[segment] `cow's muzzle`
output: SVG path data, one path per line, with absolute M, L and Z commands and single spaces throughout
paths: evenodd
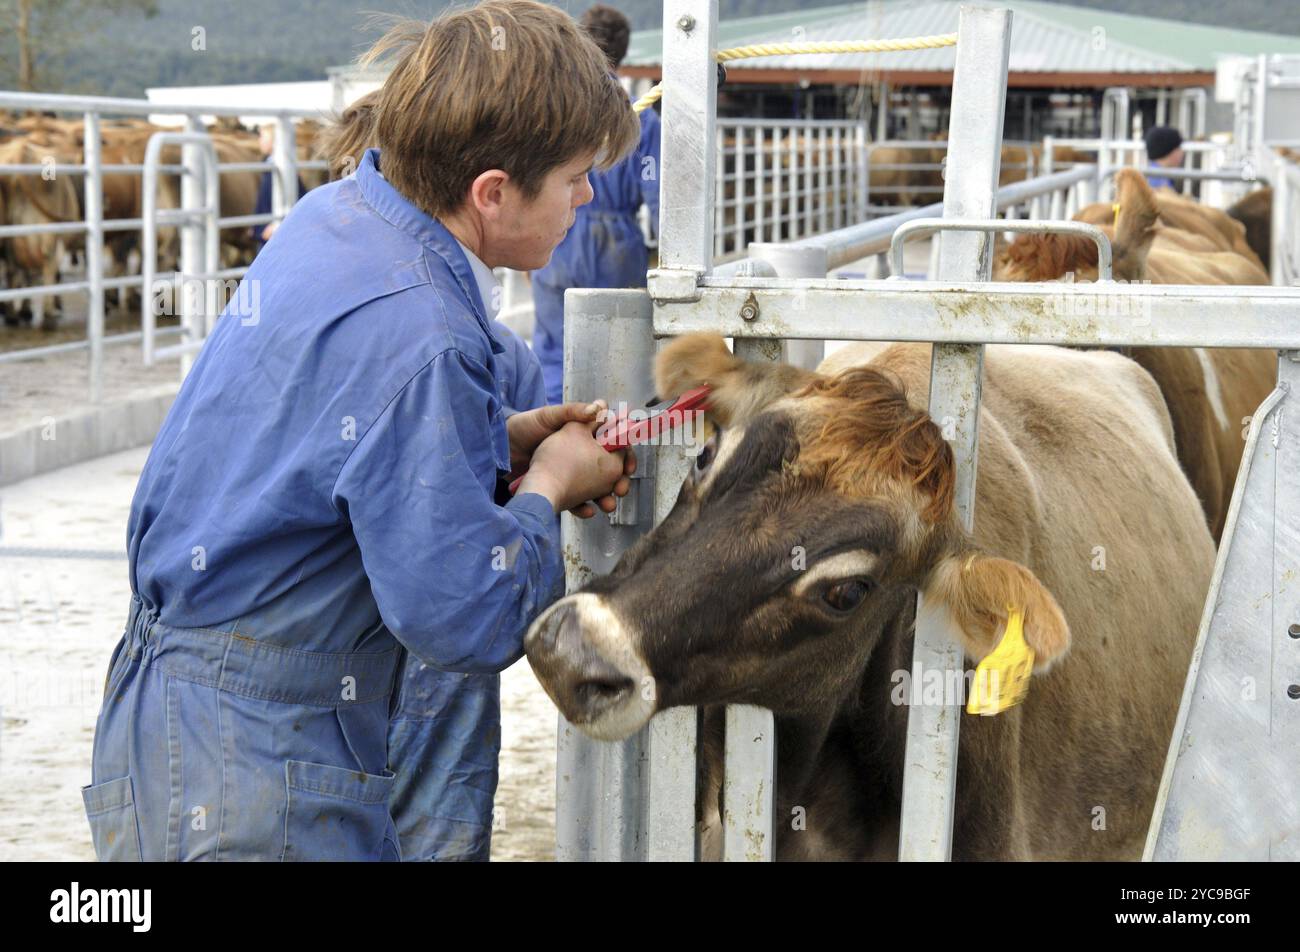
M 626 628 L 597 595 L 580 593 L 557 602 L 535 621 L 525 639 L 525 650 L 537 678 L 567 720 L 592 737 L 607 740 L 623 739 L 638 730 L 655 710 L 653 681 Z

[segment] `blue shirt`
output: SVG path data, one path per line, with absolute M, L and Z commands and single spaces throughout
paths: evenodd
M 217 628 L 278 645 L 316 651 L 380 650 L 385 628 L 421 660 L 442 670 L 498 672 L 520 657 L 527 624 L 564 591 L 558 516 L 539 494 L 519 494 L 502 507 L 493 502 L 499 476 L 510 469 L 502 364 L 513 360 L 491 326 L 466 257 L 446 227 L 413 206 L 378 174 L 379 152 L 371 149 L 352 177 L 314 189 L 297 204 L 250 269 L 195 362 L 151 451 L 133 501 L 127 536 L 132 589 L 170 626 Z
M 589 211 L 614 212 L 635 216 L 643 202 L 649 209 L 651 220 L 657 229 L 659 210 L 659 171 L 661 136 L 661 124 L 658 116 L 651 107 L 640 113 L 641 133 L 638 146 L 629 156 L 609 170 L 593 174 L 590 179 L 594 196 L 588 207 Z

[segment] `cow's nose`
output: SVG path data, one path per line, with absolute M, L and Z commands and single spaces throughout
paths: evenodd
M 560 603 L 541 619 L 528 637 L 526 647 L 529 660 L 539 680 L 568 720 L 577 725 L 590 723 L 628 699 L 635 687 L 634 679 L 602 655 L 585 636 L 579 613 L 572 603 Z

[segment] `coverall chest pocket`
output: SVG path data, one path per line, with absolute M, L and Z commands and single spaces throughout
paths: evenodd
M 131 778 L 128 776 L 82 788 L 83 800 L 92 835 L 93 845 L 99 862 L 140 862 L 142 857 Z
M 396 833 L 387 806 L 395 775 L 391 772 L 379 775 L 328 765 L 292 760 L 286 762 L 286 805 L 283 861 L 377 861 L 391 852 L 385 841 Z

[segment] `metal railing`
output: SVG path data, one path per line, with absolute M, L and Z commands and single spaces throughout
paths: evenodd
M 1300 207 L 1300 165 L 1279 154 L 1275 156 L 1271 175 L 1273 190 L 1271 224 L 1270 271 L 1274 285 L 1290 287 L 1300 285 L 1300 216 L 1294 211 Z
M 1183 194 L 1192 195 L 1196 178 L 1227 182 L 1235 180 L 1245 183 L 1253 180 L 1256 173 L 1251 163 L 1237 156 L 1232 144 L 1206 141 L 1186 141 L 1182 144 L 1184 159 L 1181 168 L 1151 167 L 1148 172 L 1183 181 Z M 1103 181 L 1108 169 L 1123 167 L 1148 167 L 1145 142 L 1140 139 L 1101 139 L 1045 137 L 1043 145 L 1043 170 L 1050 173 L 1060 165 L 1057 153 L 1061 147 L 1095 154 Z M 1201 198 L 1208 203 L 1218 206 L 1229 204 L 1237 195 L 1210 188 Z M 1179 172 L 1189 172 L 1194 174 L 1184 175 Z
M 743 253 L 751 242 L 784 242 L 826 232 L 879 215 L 890 215 L 925 205 L 924 199 L 940 197 L 947 142 L 940 140 L 904 140 L 868 141 L 867 123 L 853 120 L 780 120 L 727 118 L 716 120 L 715 146 L 714 258 L 720 260 Z M 1004 166 L 1026 180 L 1038 170 L 1033 143 L 1006 142 L 1024 150 L 1025 160 Z M 905 152 L 905 159 L 888 153 Z
M 188 117 L 180 164 L 147 163 L 141 164 L 107 164 L 102 161 L 100 134 L 105 116 L 146 117 L 161 110 L 158 104 L 142 100 L 33 93 L 0 92 L 0 109 L 78 115 L 82 120 L 84 159 L 76 163 L 54 162 L 55 174 L 81 176 L 84 214 L 78 221 L 0 227 L 0 239 L 39 234 L 80 235 L 86 239 L 85 276 L 77 280 L 0 290 L 0 302 L 75 294 L 87 295 L 87 339 L 0 353 L 0 363 L 35 359 L 76 350 L 89 350 L 89 396 L 92 403 L 101 400 L 103 389 L 103 353 L 106 346 L 142 342 L 146 361 L 164 353 L 153 349 L 154 336 L 179 334 L 186 338 L 179 349 L 169 348 L 167 354 L 182 354 L 182 377 L 216 314 L 208 313 L 220 301 L 210 286 L 214 281 L 241 277 L 247 268 L 216 269 L 212 259 L 198 264 L 206 228 L 226 229 L 243 228 L 281 220 L 297 199 L 297 174 L 300 169 L 325 169 L 324 161 L 298 161 L 294 149 L 296 119 L 321 117 L 317 111 L 302 109 L 264 109 L 257 113 L 276 125 L 276 145 L 269 162 L 217 163 L 209 141 L 206 160 L 199 140 L 187 136 L 207 136 L 198 117 L 249 115 L 247 107 L 200 105 L 166 105 L 167 112 Z M 153 282 L 144 273 L 114 277 L 104 276 L 103 236 L 112 231 L 141 231 L 145 241 L 158 224 L 176 224 L 181 231 L 182 271 L 154 276 L 159 281 L 204 282 L 205 294 L 182 297 L 182 327 L 156 329 L 153 324 Z M 181 205 L 173 214 L 159 215 L 152 188 L 145 190 L 144 199 L 153 212 L 138 219 L 104 219 L 103 182 L 110 175 L 145 175 L 148 168 L 154 174 L 178 175 L 181 180 Z M 273 202 L 270 214 L 216 217 L 210 211 L 218 206 L 218 199 L 208 197 L 213 175 L 272 171 Z M 115 289 L 140 289 L 143 299 L 142 330 L 108 336 L 104 334 L 104 292 Z M 0 175 L 48 175 L 49 165 L 0 165 Z
M 1300 496 L 1290 490 L 1300 463 L 1300 413 L 1283 411 L 1300 387 L 1300 290 L 1274 287 L 1153 286 L 1136 284 L 1005 284 L 989 282 L 991 215 L 1043 187 L 1033 182 L 1015 199 L 996 187 L 1011 24 L 1011 11 L 961 8 L 950 137 L 964 160 L 949 171 L 941 210 L 946 218 L 980 217 L 980 231 L 943 231 L 935 281 L 827 279 L 830 267 L 885 249 L 898 225 L 925 217 L 911 212 L 782 245 L 753 245 L 747 260 L 711 267 L 716 150 L 699 146 L 712 141 L 717 1 L 666 0 L 664 7 L 664 158 L 661 264 L 647 291 L 576 291 L 567 296 L 566 366 L 581 368 L 574 383 L 629 400 L 645 391 L 656 338 L 706 331 L 735 339 L 735 352 L 749 360 L 782 360 L 798 342 L 912 340 L 934 342 L 930 415 L 959 422 L 951 440 L 958 475 L 955 506 L 968 531 L 971 527 L 983 345 L 991 343 L 1082 346 L 1255 347 L 1279 349 L 1278 387 L 1254 416 L 1152 819 L 1144 858 L 1297 858 L 1285 827 L 1300 796 L 1300 713 L 1293 661 L 1300 593 L 1290 581 L 1300 567 Z M 694 709 L 661 710 L 639 734 L 621 743 L 592 742 L 561 720 L 557 815 L 558 856 L 565 859 L 695 859 L 697 721 Z M 954 704 L 909 706 L 899 850 L 901 859 L 948 859 L 951 854 L 960 710 Z M 724 859 L 773 859 L 775 854 L 775 723 L 770 712 L 735 706 L 727 711 L 722 819 Z M 654 518 L 583 526 L 566 519 L 565 543 L 571 590 L 614 565 L 622 551 L 670 510 L 685 467 L 681 447 L 658 447 L 648 481 Z M 939 613 L 918 613 L 913 666 L 961 673 L 963 653 Z M 1053 191 L 1098 182 L 1095 165 L 1051 175 Z M 1246 708 L 1231 703 L 1246 672 L 1260 684 L 1259 705 Z M 1087 322 L 1050 305 L 1064 296 L 1080 298 Z M 1278 177 L 1284 191 L 1300 186 L 1300 175 L 1287 171 Z M 691 22 L 695 32 L 686 43 L 678 19 Z

